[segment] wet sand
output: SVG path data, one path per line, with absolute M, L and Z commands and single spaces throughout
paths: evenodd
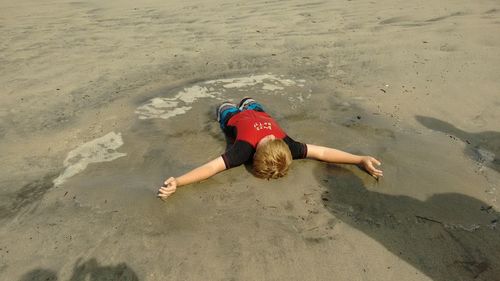
M 0 280 L 332 280 L 454 280 L 500 280 L 499 184 L 500 180 L 500 70 L 499 3 L 495 1 L 387 1 L 383 3 L 364 1 L 189 1 L 130 1 L 42 2 L 29 0 L 0 4 Z M 165 203 L 155 197 L 155 191 L 166 177 L 178 175 L 222 154 L 227 143 L 213 117 L 216 105 L 226 99 L 237 101 L 246 95 L 259 99 L 293 139 L 375 156 L 382 161 L 385 177 L 378 182 L 356 167 L 301 160 L 294 162 L 287 178 L 267 182 L 253 177 L 244 166 L 232 169 L 199 184 L 183 187 Z

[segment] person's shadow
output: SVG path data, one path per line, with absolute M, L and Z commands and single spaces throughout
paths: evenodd
M 500 232 L 496 226 L 500 214 L 485 203 L 471 197 L 456 193 L 436 194 L 424 201 L 405 196 L 390 195 L 377 192 L 376 187 L 367 189 L 360 178 L 355 175 L 351 167 L 344 168 L 330 164 L 316 167 L 316 176 L 326 189 L 322 195 L 324 206 L 337 218 L 376 240 L 391 252 L 436 281 L 463 280 L 500 280 Z
M 474 159 L 491 168 L 500 173 L 500 132 L 490 131 L 486 131 L 478 133 L 470 133 L 462 130 L 449 123 L 435 118 L 423 116 L 416 116 L 416 120 L 429 129 L 442 132 L 449 135 L 452 138 L 457 138 L 466 144 L 465 153 Z
M 101 266 L 94 257 L 84 262 L 82 262 L 80 258 L 75 264 L 72 275 L 68 281 L 109 281 L 114 280 L 127 281 L 138 281 L 139 279 L 134 271 L 124 263 L 121 263 L 114 266 Z M 46 269 L 35 269 L 28 272 L 21 277 L 20 281 L 55 281 L 59 280 L 56 272 Z

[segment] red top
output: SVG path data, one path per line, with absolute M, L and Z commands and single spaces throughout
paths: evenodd
M 278 139 L 283 139 L 286 137 L 286 133 L 281 129 L 275 120 L 270 117 L 267 113 L 251 110 L 245 110 L 231 117 L 227 124 L 227 125 L 236 127 L 237 131 L 236 141 L 240 140 L 251 144 L 253 148 L 256 148 L 257 143 L 263 138 L 272 134 Z

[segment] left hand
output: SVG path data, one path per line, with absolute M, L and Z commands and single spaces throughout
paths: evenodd
M 364 169 L 371 175 L 375 178 L 378 179 L 383 176 L 383 171 L 376 168 L 375 167 L 374 165 L 380 166 L 381 164 L 382 163 L 373 157 L 369 156 L 363 156 L 359 164 L 359 166 L 360 166 Z

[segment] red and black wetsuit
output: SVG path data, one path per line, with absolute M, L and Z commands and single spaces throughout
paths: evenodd
M 307 147 L 304 143 L 297 142 L 292 139 L 282 130 L 274 119 L 270 117 L 267 113 L 253 110 L 246 110 L 233 115 L 227 123 L 227 128 L 225 131 L 230 137 L 234 139 L 234 143 L 222 156 L 227 169 L 238 166 L 252 159 L 257 145 L 260 140 L 265 137 L 272 134 L 278 139 L 283 139 L 290 149 L 293 159 L 301 159 L 306 157 L 307 153 Z

